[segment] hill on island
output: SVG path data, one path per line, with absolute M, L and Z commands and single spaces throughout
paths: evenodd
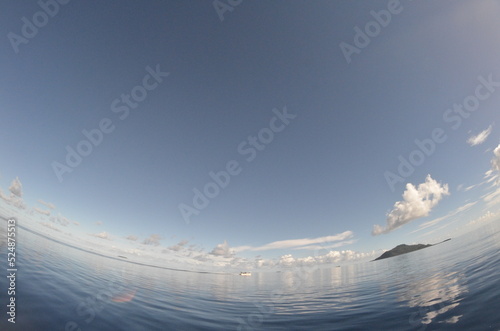
M 408 253 L 425 248 L 436 245 L 438 244 L 421 244 L 411 245 L 401 244 L 390 250 L 385 252 L 380 256 L 374 260 L 373 261 L 379 260 L 396 256 Z M 452 239 L 447 239 L 439 243 L 441 243 Z

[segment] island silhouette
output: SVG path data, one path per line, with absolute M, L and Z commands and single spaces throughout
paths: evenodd
M 383 253 L 382 255 L 372 261 L 374 261 L 384 259 L 404 254 L 412 252 L 418 250 L 422 249 L 442 243 L 451 240 L 451 238 L 450 238 L 436 244 L 421 244 L 411 245 L 401 244 L 390 250 Z

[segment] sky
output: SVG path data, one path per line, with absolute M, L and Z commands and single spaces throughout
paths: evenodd
M 492 0 L 470 1 L 275 1 L 77 1 L 8 1 L 0 4 L 0 28 L 4 35 L 0 49 L 2 73 L 0 80 L 0 189 L 0 209 L 6 218 L 16 214 L 28 226 L 60 240 L 90 246 L 102 251 L 125 252 L 128 256 L 164 258 L 166 264 L 243 265 L 255 266 L 339 262 L 370 258 L 401 243 L 431 243 L 464 233 L 486 222 L 498 221 L 500 208 L 500 133 L 499 128 L 500 72 L 498 64 L 500 31 L 500 2 Z

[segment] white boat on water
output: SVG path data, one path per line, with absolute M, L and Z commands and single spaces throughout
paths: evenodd
M 251 276 L 251 272 L 240 272 L 240 274 L 238 275 L 243 276 Z

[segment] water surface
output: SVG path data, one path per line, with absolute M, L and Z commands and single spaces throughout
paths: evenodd
M 4 309 L 0 323 L 1 330 L 273 330 L 500 330 L 500 288 L 499 233 L 497 225 L 491 225 L 475 232 L 432 247 L 384 260 L 342 266 L 312 267 L 253 272 L 251 277 L 242 277 L 236 274 L 177 271 L 130 263 L 120 259 L 101 256 L 57 242 L 18 227 L 17 317 L 15 325 L 8 323 Z M 6 261 L 5 224 L 2 218 L 1 247 L 0 261 Z M 5 276 L 1 278 L 0 285 L 3 294 L 8 286 Z M 2 294 L 2 308 L 6 306 L 8 298 Z

